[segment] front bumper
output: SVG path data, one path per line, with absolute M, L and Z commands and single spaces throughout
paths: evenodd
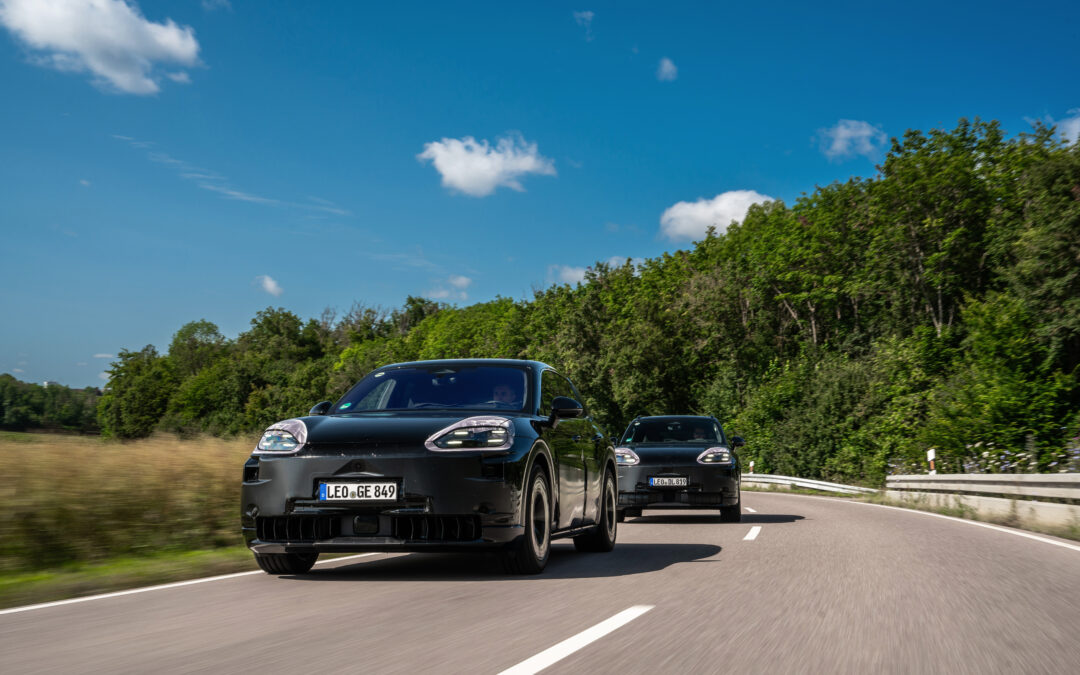
M 712 508 L 723 506 L 733 506 L 739 503 L 740 475 L 737 467 L 720 467 L 697 464 L 689 465 L 664 465 L 642 463 L 637 465 L 618 467 L 618 479 L 619 491 L 618 506 L 620 510 L 645 507 L 653 505 L 672 506 L 681 505 Z M 686 487 L 653 487 L 649 485 L 648 477 L 669 477 L 684 476 L 688 479 Z
M 472 453 L 434 455 L 422 452 L 388 456 L 310 455 L 250 458 L 246 464 L 241 503 L 243 536 L 249 548 L 258 553 L 302 552 L 431 551 L 504 547 L 524 533 L 520 520 L 522 473 L 527 457 L 511 453 L 495 456 Z M 395 481 L 398 485 L 398 499 L 388 502 L 319 501 L 319 483 L 326 482 Z

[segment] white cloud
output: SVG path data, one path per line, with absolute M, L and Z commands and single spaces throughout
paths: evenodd
M 212 170 L 200 167 L 160 151 L 148 151 L 146 156 L 151 161 L 174 169 L 181 178 L 196 182 L 199 188 L 217 193 L 225 198 L 270 206 L 323 212 L 341 216 L 350 216 L 350 212 L 327 200 L 316 197 L 309 197 L 312 203 L 288 201 L 259 195 L 235 188 L 229 182 L 227 178 Z M 113 134 L 113 138 L 120 140 L 137 149 L 148 149 L 156 144 L 152 142 L 137 140 L 129 136 Z
M 276 297 L 282 296 L 283 290 L 277 282 L 271 277 L 267 275 L 256 276 L 255 281 L 259 283 L 262 290 Z
M 591 24 L 595 14 L 591 11 L 576 11 L 572 13 L 577 25 L 585 28 L 587 41 L 591 41 L 593 37 L 591 29 Z
M 98 375 L 99 379 L 100 379 L 107 382 L 110 378 L 110 374 L 107 372 L 100 372 Z
M 700 199 L 695 202 L 679 202 L 665 210 L 661 217 L 661 232 L 671 240 L 690 240 L 703 238 L 709 226 L 714 226 L 719 234 L 725 232 L 732 221 L 742 221 L 751 205 L 771 201 L 772 198 L 752 190 L 736 190 L 722 193 L 711 199 Z
M 104 359 L 112 359 L 116 357 L 111 354 L 105 353 L 97 353 L 93 355 L 93 358 Z
M 190 26 L 179 26 L 170 19 L 157 23 L 146 20 L 136 4 L 123 0 L 0 0 L 0 21 L 26 45 L 37 52 L 31 59 L 37 64 L 68 72 L 90 71 L 95 77 L 95 83 L 113 91 L 143 95 L 154 94 L 160 89 L 154 68 L 156 63 L 175 63 L 190 67 L 198 64 L 199 45 Z
M 80 179 L 79 182 L 82 186 L 87 187 L 91 185 L 91 181 L 84 179 Z
M 202 0 L 201 4 L 204 10 L 209 11 L 213 11 L 217 9 L 221 9 L 232 10 L 231 4 L 229 0 Z
M 611 256 L 605 261 L 608 266 L 614 268 L 620 268 L 624 266 L 629 259 L 631 265 L 635 268 L 645 263 L 645 259 L 640 257 L 616 256 Z
M 199 183 L 200 188 L 221 194 L 228 198 L 243 201 L 267 205 L 276 205 L 280 204 L 279 200 L 263 197 L 227 187 L 225 186 L 208 183 Z
M 443 281 L 440 281 L 436 287 L 426 292 L 427 296 L 433 299 L 456 299 L 464 301 L 468 299 L 468 295 L 466 289 L 472 284 L 473 280 L 467 276 L 459 275 L 452 275 Z
M 24 373 L 25 371 L 23 369 L 19 368 L 12 368 L 13 372 L 18 373 Z
M 563 265 L 549 265 L 547 271 L 548 283 L 571 284 L 576 284 L 583 281 L 588 268 Z
M 671 59 L 665 57 L 660 60 L 656 73 L 656 76 L 659 81 L 674 81 L 677 77 L 679 71 Z
M 1057 122 L 1056 125 L 1058 131 L 1066 142 L 1073 143 L 1080 141 L 1080 109 L 1074 109 L 1069 112 L 1076 115 L 1064 119 Z
M 1058 134 L 1063 141 L 1070 144 L 1080 142 L 1080 108 L 1068 110 L 1068 117 L 1058 120 L 1048 115 L 1045 118 L 1045 123 L 1054 126 Z
M 446 187 L 477 197 L 490 195 L 500 185 L 519 191 L 525 191 L 518 179 L 526 174 L 556 175 L 553 160 L 539 155 L 536 143 L 528 143 L 519 134 L 498 139 L 496 147 L 492 149 L 486 140 L 477 141 L 471 135 L 460 139 L 444 138 L 440 141 L 425 144 L 424 149 L 417 157 L 421 162 L 430 160 L 442 177 L 442 184 Z
M 823 154 L 830 159 L 851 157 L 861 155 L 873 160 L 881 151 L 883 146 L 887 139 L 887 135 L 879 128 L 865 121 L 841 119 L 834 127 L 819 130 L 819 140 Z
M 169 72 L 165 74 L 169 79 L 175 82 L 183 84 L 190 84 L 191 80 L 189 74 L 185 71 L 180 71 L 176 72 Z

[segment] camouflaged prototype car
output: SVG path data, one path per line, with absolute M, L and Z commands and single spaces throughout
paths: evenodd
M 613 448 L 589 415 L 572 383 L 544 363 L 530 361 L 477 359 L 411 362 L 384 366 L 367 375 L 337 402 L 319 402 L 307 416 L 275 423 L 267 429 L 244 467 L 242 491 L 243 536 L 262 569 L 275 575 L 307 572 L 321 552 L 494 550 L 503 557 L 509 572 L 538 573 L 547 565 L 552 538 L 571 537 L 579 551 L 611 551 L 616 539 L 617 465 Z
M 741 518 L 740 492 L 741 469 L 736 449 L 744 444 L 742 438 L 726 436 L 718 420 L 712 417 L 692 416 L 655 416 L 635 418 L 629 425 L 615 450 L 618 464 L 618 521 L 628 516 L 640 516 L 644 508 L 660 508 L 684 506 L 694 508 L 718 508 L 723 522 L 738 522 Z

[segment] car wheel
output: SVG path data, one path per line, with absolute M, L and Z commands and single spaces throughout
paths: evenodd
M 720 507 L 720 516 L 721 522 L 730 523 L 736 523 L 741 521 L 741 495 L 739 500 L 735 505 L 729 506 L 724 506 Z
M 505 554 L 504 563 L 507 571 L 517 574 L 538 574 L 545 568 L 550 553 L 551 517 L 550 493 L 546 475 L 540 465 L 535 465 L 530 473 L 526 495 L 524 533 Z
M 261 554 L 255 554 L 255 559 L 261 569 L 269 574 L 279 575 L 284 574 L 303 574 L 309 571 L 315 563 L 319 555 L 316 551 L 309 553 Z
M 617 532 L 617 523 L 622 512 L 617 511 L 615 480 L 611 472 L 606 470 L 601 495 L 599 522 L 593 530 L 584 534 L 574 537 L 575 548 L 579 551 L 588 552 L 608 552 L 614 548 Z

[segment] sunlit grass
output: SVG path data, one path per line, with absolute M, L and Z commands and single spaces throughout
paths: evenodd
M 252 441 L 209 438 L 182 440 L 164 436 L 130 443 L 107 442 L 87 437 L 27 434 L 0 434 L 0 571 L 3 576 L 78 563 L 90 563 L 123 556 L 149 556 L 169 552 L 230 547 L 242 543 L 239 522 L 239 492 L 243 462 L 251 450 Z

